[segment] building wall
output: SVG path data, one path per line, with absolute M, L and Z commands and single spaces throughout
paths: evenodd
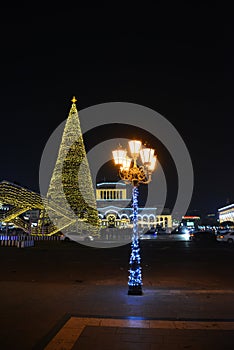
M 126 189 L 97 189 L 96 192 L 96 199 L 99 200 L 103 200 L 105 199 L 110 200 L 124 200 L 127 198 L 126 195 Z
M 225 221 L 233 221 L 234 223 L 234 204 L 232 204 L 227 206 L 226 206 L 219 209 L 218 208 L 219 218 L 219 222 L 221 223 Z
M 99 215 L 100 223 L 102 227 L 119 227 L 119 228 L 132 226 L 132 214 L 131 199 L 127 198 L 128 193 L 126 188 L 126 184 L 120 183 L 102 183 L 97 185 L 96 194 L 98 214 Z M 156 225 L 160 225 L 165 228 L 172 228 L 172 218 L 170 214 L 164 215 L 157 215 L 157 208 L 153 207 L 154 208 L 139 208 L 138 213 L 138 223 L 139 227 L 156 227 Z

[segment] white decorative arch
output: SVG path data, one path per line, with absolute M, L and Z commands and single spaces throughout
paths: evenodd
M 120 219 L 125 219 L 123 218 L 129 219 L 129 216 L 125 213 L 120 215 Z
M 154 214 L 150 214 L 148 217 L 149 222 L 153 221 L 154 223 L 156 220 L 155 215 Z
M 118 212 L 114 210 L 107 210 L 105 213 L 105 215 L 106 217 L 111 214 L 116 215 L 114 216 L 118 217 Z
M 145 215 L 142 215 L 142 220 L 147 223 L 149 222 L 149 216 L 147 214 L 143 214 Z

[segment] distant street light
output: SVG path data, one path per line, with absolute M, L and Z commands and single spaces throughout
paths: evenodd
M 142 277 L 140 261 L 141 260 L 140 253 L 138 226 L 138 187 L 140 183 L 147 184 L 151 181 L 151 177 L 152 173 L 155 169 L 157 157 L 154 155 L 155 149 L 143 147 L 141 141 L 136 140 L 128 141 L 131 157 L 127 156 L 127 151 L 120 146 L 112 152 L 115 164 L 119 166 L 119 177 L 126 183 L 133 185 L 132 192 L 133 222 L 133 231 L 131 249 L 129 276 L 128 287 L 128 295 L 142 295 Z M 142 165 L 137 165 L 137 160 L 140 155 Z

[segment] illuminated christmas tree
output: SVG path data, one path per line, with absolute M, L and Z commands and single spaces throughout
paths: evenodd
M 98 229 L 99 223 L 97 208 L 93 185 L 90 170 L 86 153 L 77 109 L 75 103 L 76 101 L 75 96 L 72 100 L 72 104 L 63 133 L 57 159 L 51 179 L 47 195 L 48 200 L 56 206 L 63 209 L 66 217 L 71 219 L 71 225 L 66 225 L 67 229 L 71 231 L 79 229 L 88 228 L 91 233 L 96 233 Z M 65 226 L 58 216 L 52 218 L 53 223 L 60 225 L 61 229 Z M 49 215 L 51 219 L 50 212 Z

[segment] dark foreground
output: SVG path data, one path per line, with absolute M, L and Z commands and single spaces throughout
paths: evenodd
M 44 349 L 59 330 L 72 317 L 88 320 L 79 338 L 77 334 L 72 341 L 58 341 L 52 349 L 86 349 L 93 348 L 95 343 L 95 349 L 178 349 L 190 349 L 215 348 L 232 349 L 234 342 L 234 281 L 233 276 L 234 248 L 220 244 L 209 246 L 198 246 L 189 242 L 167 242 L 141 241 L 144 290 L 143 296 L 127 296 L 128 263 L 130 250 L 130 244 L 119 248 L 103 249 L 90 248 L 75 243 L 74 242 L 37 242 L 35 247 L 20 249 L 13 247 L 1 247 L 0 252 L 1 273 L 0 278 L 1 322 L 0 327 L 1 349 Z M 144 325 L 132 328 L 122 325 L 115 326 L 115 320 L 139 320 L 146 322 L 173 322 L 164 329 L 158 326 L 145 329 Z M 109 328 L 99 323 L 97 327 L 92 327 L 91 319 L 100 320 L 101 318 L 113 320 Z M 64 337 L 68 337 L 68 332 Z

